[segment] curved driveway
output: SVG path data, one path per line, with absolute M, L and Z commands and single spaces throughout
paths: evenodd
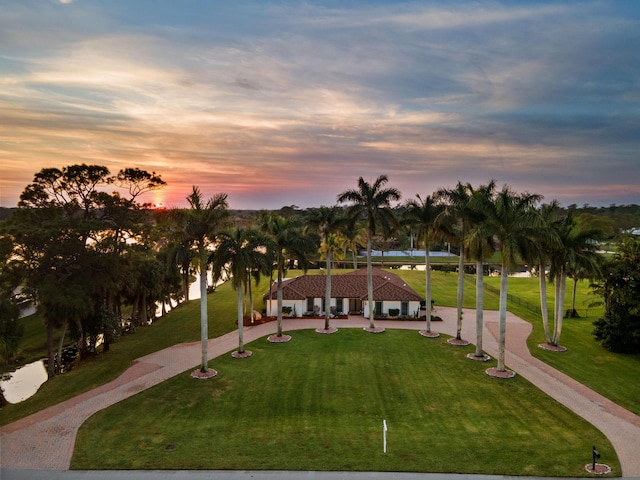
M 193 368 L 200 363 L 200 341 L 190 344 L 181 344 L 137 359 L 127 371 L 111 382 L 67 401 L 0 428 L 0 464 L 5 473 L 19 469 L 42 470 L 68 470 L 78 429 L 86 419 L 96 412 L 174 376 Z M 594 425 L 606 435 L 616 450 L 624 477 L 640 477 L 640 417 L 622 408 L 611 401 L 531 356 L 526 345 L 526 341 L 533 327 L 528 323 L 509 313 L 507 320 L 506 362 L 509 367 L 555 399 Z M 485 311 L 484 351 L 495 357 L 497 353 L 498 312 Z M 237 346 L 237 331 L 209 340 L 209 353 L 211 358 L 233 351 Z M 439 307 L 438 314 L 444 320 L 433 324 L 433 329 L 449 335 L 456 334 L 455 309 Z M 275 323 L 268 323 L 245 328 L 245 343 L 275 332 Z M 285 319 L 283 328 L 288 331 L 321 327 L 323 320 Z M 353 316 L 345 320 L 334 320 L 331 325 L 341 328 L 355 328 L 369 325 L 363 317 Z M 424 322 L 382 321 L 376 326 L 419 330 L 424 328 Z M 475 340 L 475 323 L 467 320 L 463 325 L 463 338 Z M 469 310 L 466 316 L 471 319 L 474 310 Z

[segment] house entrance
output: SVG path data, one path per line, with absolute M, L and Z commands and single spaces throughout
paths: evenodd
M 357 298 L 353 298 L 349 299 L 349 313 L 352 314 L 361 314 L 362 312 L 362 305 L 363 303 L 361 299 Z

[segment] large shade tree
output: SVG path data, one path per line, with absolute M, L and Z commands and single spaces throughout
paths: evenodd
M 433 196 L 426 196 L 423 198 L 417 194 L 415 199 L 410 199 L 406 203 L 402 221 L 411 228 L 412 232 L 416 234 L 417 240 L 422 242 L 425 248 L 425 287 L 426 329 L 421 332 L 423 336 L 430 337 L 436 337 L 440 335 L 436 332 L 432 332 L 431 328 L 432 312 L 432 295 L 430 253 L 431 248 L 434 243 L 439 240 L 441 236 L 441 232 L 438 221 L 444 209 L 444 205 L 436 200 Z
M 20 288 L 23 278 L 24 271 L 20 262 L 13 258 L 13 243 L 10 237 L 0 232 L 0 360 L 10 364 L 17 352 L 24 333 L 24 324 L 19 322 L 20 310 L 19 306 L 21 293 Z M 0 405 L 2 405 L 2 389 L 0 389 Z
M 120 255 L 124 242 L 118 242 L 119 233 L 126 229 L 129 239 L 143 216 L 140 212 L 137 197 L 150 189 L 161 187 L 164 183 L 156 174 L 149 174 L 144 185 L 140 185 L 130 193 L 130 198 L 123 198 L 117 192 L 107 193 L 105 189 L 116 182 L 122 187 L 136 183 L 138 178 L 147 176 L 140 170 L 121 170 L 116 177 L 110 175 L 108 168 L 98 165 L 77 164 L 61 168 L 46 168 L 37 173 L 21 194 L 18 207 L 7 223 L 6 232 L 14 241 L 14 254 L 25 266 L 25 284 L 43 312 L 48 337 L 49 376 L 55 374 L 55 361 L 53 357 L 53 324 L 78 326 L 79 347 L 82 353 L 86 346 L 85 340 L 90 336 L 86 329 L 89 325 L 95 326 L 96 308 L 106 304 L 112 308 L 120 285 L 112 279 L 119 277 L 113 272 L 122 265 L 118 261 L 103 262 L 104 255 Z
M 176 218 L 184 232 L 184 238 L 195 252 L 198 262 L 197 266 L 200 278 L 200 312 L 201 334 L 201 364 L 200 371 L 203 375 L 208 373 L 208 323 L 207 300 L 207 270 L 209 254 L 214 249 L 218 234 L 224 227 L 229 214 L 228 210 L 227 195 L 223 193 L 216 194 L 205 201 L 199 188 L 193 185 L 192 193 L 186 198 L 191 208 L 178 210 L 174 212 Z
M 598 341 L 606 348 L 614 352 L 627 353 L 640 353 L 640 297 L 638 293 L 640 289 L 640 240 L 628 238 L 624 240 L 617 253 L 603 264 L 603 274 L 597 283 L 593 285 L 596 293 L 604 299 L 604 312 L 603 317 L 594 322 L 595 329 L 593 333 Z
M 372 183 L 368 183 L 361 176 L 358 181 L 358 188 L 346 190 L 337 196 L 338 203 L 350 203 L 348 212 L 352 219 L 364 218 L 367 234 L 367 277 L 369 316 L 369 330 L 374 331 L 381 331 L 375 328 L 374 319 L 374 309 L 372 266 L 372 239 L 380 229 L 385 237 L 389 236 L 398 227 L 399 223 L 391 207 L 391 202 L 400 200 L 401 195 L 398 189 L 384 186 L 388 183 L 388 176 L 381 175 Z

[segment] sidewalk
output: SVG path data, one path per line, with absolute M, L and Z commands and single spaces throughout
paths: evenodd
M 78 429 L 92 414 L 176 375 L 194 368 L 200 363 L 200 341 L 189 344 L 181 344 L 137 359 L 128 370 L 115 380 L 98 388 L 8 425 L 0 429 L 0 463 L 5 474 L 11 473 L 11 478 L 19 478 L 17 469 L 44 470 L 68 470 Z M 640 417 L 626 410 L 531 356 L 525 343 L 532 329 L 530 324 L 508 313 L 506 362 L 509 367 L 601 430 L 613 444 L 622 466 L 622 475 L 626 477 L 640 477 Z M 493 357 L 497 356 L 498 312 L 485 311 L 484 350 Z M 209 354 L 211 359 L 233 351 L 237 346 L 237 331 L 209 340 Z M 442 322 L 433 323 L 433 329 L 449 335 L 456 335 L 455 309 L 439 307 L 437 314 L 443 318 Z M 275 322 L 245 328 L 244 338 L 247 343 L 275 332 Z M 287 319 L 282 327 L 287 331 L 315 328 L 323 325 L 323 320 Z M 341 328 L 361 328 L 368 325 L 368 320 L 361 317 L 351 317 L 346 320 L 334 320 L 331 325 Z M 424 322 L 380 321 L 377 326 L 418 330 L 425 328 Z M 462 337 L 469 340 L 475 339 L 475 323 L 468 320 L 463 323 Z M 308 472 L 303 478 L 339 478 L 343 477 L 318 476 L 320 472 Z M 98 476 L 85 476 L 80 478 L 105 478 Z M 210 475 L 205 478 L 228 478 Z M 471 319 L 473 309 L 465 315 Z

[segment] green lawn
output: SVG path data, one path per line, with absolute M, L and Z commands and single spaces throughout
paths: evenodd
M 579 282 L 576 308 L 582 316 L 588 311 L 589 316 L 563 320 L 561 343 L 569 349 L 564 353 L 551 352 L 538 348 L 538 344 L 546 342 L 540 316 L 516 305 L 510 306 L 510 310 L 524 319 L 532 323 L 534 330 L 528 341 L 529 348 L 533 355 L 538 358 L 636 414 L 640 415 L 640 354 L 619 354 L 608 351 L 598 344 L 592 334 L 594 328 L 592 324 L 603 313 L 601 308 L 586 308 L 593 299 L 587 282 Z M 514 278 L 509 280 L 509 292 L 532 303 L 539 304 L 539 289 L 537 279 Z M 553 311 L 553 286 L 548 286 L 549 312 Z M 571 292 L 568 291 L 565 298 L 565 310 L 571 307 Z M 499 279 L 492 278 L 488 280 L 498 286 Z M 572 290 L 572 282 L 568 281 L 567 290 Z
M 546 342 L 540 315 L 512 301 L 508 304 L 509 310 L 533 324 L 534 331 L 528 340 L 528 346 L 533 355 L 631 411 L 640 415 L 640 355 L 618 354 L 608 351 L 598 344 L 592 334 L 593 328 L 592 322 L 599 318 L 602 312 L 601 308 L 588 308 L 589 303 L 594 301 L 588 282 L 584 281 L 578 284 L 576 308 L 581 315 L 588 313 L 587 317 L 564 319 L 561 340 L 561 344 L 569 349 L 564 353 L 551 352 L 538 348 L 538 344 Z M 436 305 L 449 306 L 456 306 L 457 273 L 432 272 L 433 288 L 433 295 Z M 524 278 L 509 278 L 508 293 L 535 307 L 539 306 L 539 286 L 538 279 Z M 400 270 L 392 270 L 404 278 L 410 286 L 423 296 L 425 287 L 424 272 Z M 465 282 L 464 307 L 475 309 L 475 275 L 468 275 Z M 497 295 L 485 291 L 484 304 L 486 309 L 496 311 L 499 307 L 499 299 Z M 553 312 L 554 290 L 553 285 L 547 285 L 547 297 L 550 316 Z M 568 280 L 564 311 L 570 307 L 573 282 Z M 485 283 L 499 290 L 500 277 L 485 277 Z M 473 321 L 466 317 L 463 321 Z
M 288 344 L 269 344 L 263 337 L 249 345 L 255 356 L 241 361 L 226 355 L 215 360 L 219 376 L 209 381 L 193 381 L 187 372 L 94 415 L 79 431 L 72 469 L 214 469 L 399 471 L 476 473 L 508 475 L 588 476 L 582 467 L 589 461 L 591 447 L 596 444 L 616 473 L 620 471 L 613 448 L 601 433 L 520 377 L 507 381 L 488 377 L 484 372 L 488 365 L 469 361 L 465 356 L 473 347 L 453 348 L 443 338 L 427 341 L 413 331 L 391 331 L 375 336 L 357 329 L 342 329 L 335 335 L 319 335 L 311 331 L 298 331 Z M 382 419 L 389 424 L 387 455 L 382 452 Z

